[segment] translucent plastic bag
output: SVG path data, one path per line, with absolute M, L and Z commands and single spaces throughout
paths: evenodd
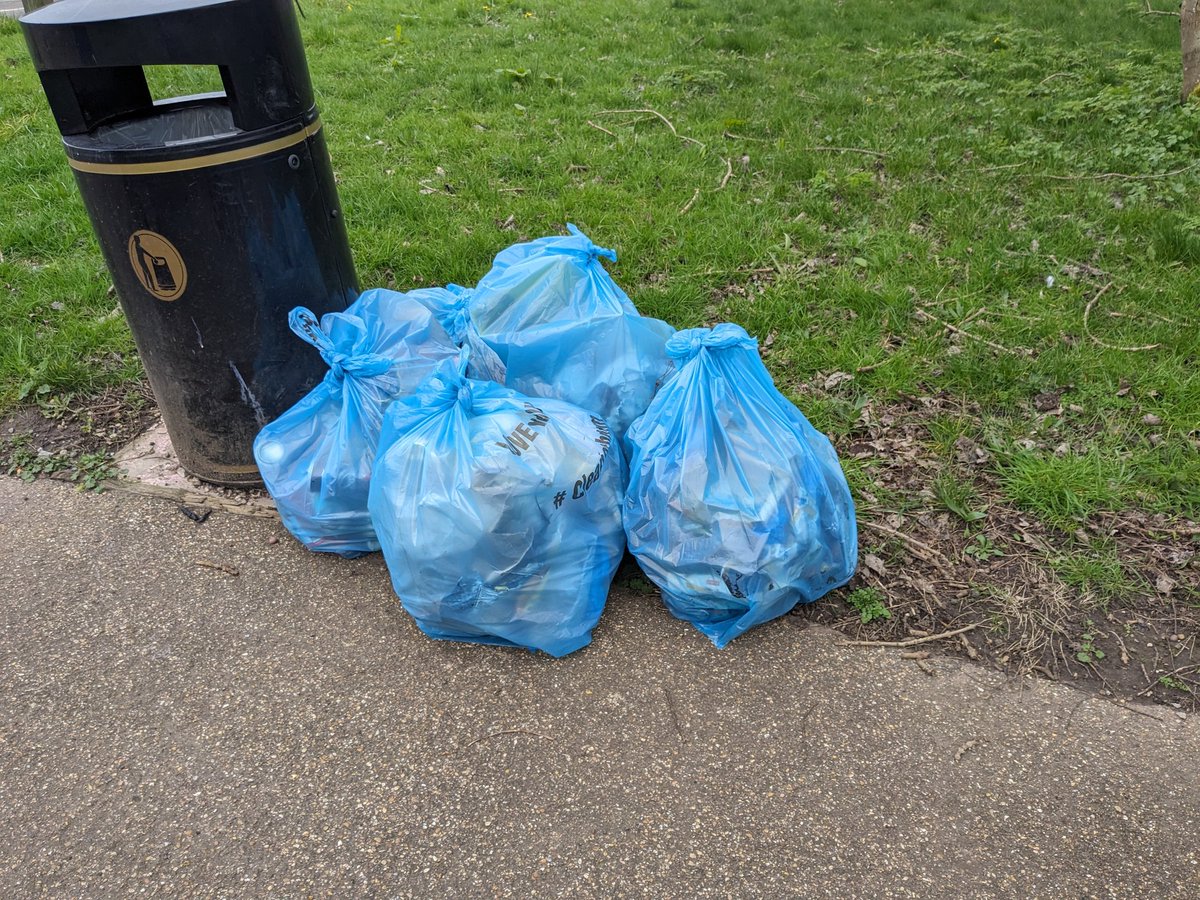
M 725 323 L 714 328 L 680 331 L 666 345 L 678 369 L 627 435 L 632 458 L 623 515 L 629 546 L 648 577 L 658 585 L 672 614 L 693 624 L 719 647 L 753 627 L 848 582 L 857 565 L 856 519 L 849 488 L 831 445 L 775 387 L 757 352 L 757 342 L 738 326 Z
M 254 455 L 263 479 L 288 530 L 309 549 L 353 556 L 380 549 L 365 504 L 384 411 L 395 398 L 410 393 L 442 360 L 457 359 L 459 350 L 427 306 L 394 291 L 374 290 L 365 292 L 345 312 L 328 314 L 319 321 L 305 308 L 294 308 L 288 320 L 294 332 L 319 350 L 330 369 L 323 381 L 283 415 L 264 427 L 254 442 Z
M 369 508 L 397 594 L 422 631 L 433 638 L 525 647 L 561 657 L 588 644 L 625 546 L 619 507 L 624 479 L 623 460 L 603 419 L 564 402 L 532 400 L 495 383 L 466 380 L 461 365 L 444 364 L 412 397 L 394 403 L 387 414 L 370 491 Z
M 606 272 L 600 259 L 616 260 L 615 252 L 596 245 L 571 224 L 568 236 L 545 238 L 513 246 L 498 254 L 491 269 L 471 292 L 470 311 L 476 329 L 506 367 L 505 385 L 532 397 L 564 399 L 603 417 L 621 438 L 632 421 L 644 411 L 669 366 L 663 347 L 674 329 L 662 321 L 640 316 L 631 301 Z
M 467 376 L 474 379 L 495 381 L 502 384 L 505 380 L 505 366 L 498 356 L 482 339 L 471 318 L 469 307 L 473 292 L 467 288 L 451 283 L 446 286 L 413 290 L 405 296 L 420 302 L 429 308 L 456 344 L 469 350 Z

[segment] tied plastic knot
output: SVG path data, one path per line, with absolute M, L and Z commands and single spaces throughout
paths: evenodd
M 369 377 L 385 374 L 389 369 L 392 363 L 387 357 L 373 353 L 353 355 L 326 350 L 322 350 L 321 355 L 330 368 L 330 375 L 336 382 L 341 382 L 347 375 L 357 377 Z
M 469 412 L 473 408 L 471 382 L 465 375 L 470 356 L 469 349 L 464 346 L 454 360 L 443 360 L 433 372 L 418 389 L 418 394 L 424 393 L 426 405 L 432 409 L 445 409 L 457 403 Z
M 461 352 L 458 359 L 442 359 L 431 373 L 425 377 L 411 394 L 399 397 L 388 406 L 385 418 L 383 446 L 387 446 L 392 436 L 406 434 L 432 419 L 452 413 L 456 406 L 468 415 L 473 411 L 473 390 L 471 382 L 464 376 L 468 356 Z
M 460 345 L 466 341 L 468 336 L 475 327 L 470 315 L 469 305 L 472 291 L 468 289 L 455 284 L 448 284 L 445 289 L 456 298 L 447 307 L 442 324 L 453 341 Z
M 735 348 L 755 350 L 758 345 L 757 340 L 752 337 L 740 326 L 730 323 L 723 323 L 708 329 L 702 328 L 688 329 L 677 332 L 668 340 L 665 347 L 667 355 L 672 359 L 681 362 L 687 362 L 699 354 L 701 350 L 719 350 Z
M 566 227 L 570 235 L 580 240 L 573 242 L 564 239 L 560 242 L 552 243 L 545 247 L 545 253 L 559 254 L 577 257 L 586 263 L 590 263 L 600 258 L 604 258 L 614 262 L 618 259 L 615 250 L 601 247 L 593 242 L 575 225 L 568 223 Z
M 373 353 L 351 354 L 339 349 L 326 331 L 340 324 L 351 326 L 352 333 L 364 331 L 361 321 L 355 317 L 342 314 L 331 314 L 325 318 L 325 327 L 311 311 L 303 307 L 296 307 L 289 313 L 289 325 L 295 334 L 319 350 L 322 358 L 331 369 L 325 379 L 335 387 L 340 387 L 347 376 L 360 377 L 370 377 L 385 374 L 391 367 L 392 363 L 387 357 Z M 343 347 L 347 344 L 347 340 L 341 340 Z

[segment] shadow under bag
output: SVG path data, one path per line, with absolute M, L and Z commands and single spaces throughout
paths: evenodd
M 630 476 L 623 512 L 629 547 L 648 577 L 658 585 L 672 614 L 693 624 L 720 648 L 752 627 L 788 612 L 797 604 L 811 602 L 851 579 L 857 564 L 856 520 L 849 488 L 830 442 L 776 389 L 757 352 L 757 342 L 738 326 L 725 323 L 714 328 L 680 331 L 666 343 L 677 370 L 629 432 Z

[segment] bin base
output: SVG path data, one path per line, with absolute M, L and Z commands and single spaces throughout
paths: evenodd
M 194 509 L 217 509 L 260 518 L 278 518 L 274 502 L 266 492 L 260 489 L 247 489 L 247 485 L 221 486 L 206 483 L 185 471 L 175 453 L 165 426 L 161 419 L 157 419 L 149 428 L 131 441 L 116 454 L 114 462 L 120 474 L 112 484 L 114 489 L 171 500 Z

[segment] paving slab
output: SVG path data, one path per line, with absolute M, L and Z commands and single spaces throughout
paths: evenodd
M 558 661 L 520 651 L 432 642 L 420 634 L 395 600 L 379 556 L 348 560 L 305 552 L 275 522 L 218 512 L 198 525 L 163 500 L 0 479 L 0 897 L 113 896 L 655 897 L 1194 898 L 1200 895 L 1200 725 L 1164 707 L 1125 708 L 1045 681 L 1012 681 L 963 661 L 934 658 L 932 678 L 892 650 L 848 648 L 838 636 L 789 617 L 750 633 L 722 652 L 666 613 L 653 595 L 616 589 L 590 648 Z
M 218 509 L 233 513 L 271 519 L 279 519 L 274 500 L 263 490 L 245 490 L 225 488 L 205 483 L 188 474 L 180 464 L 164 422 L 159 418 L 114 455 L 113 464 L 119 475 L 107 484 L 110 489 L 165 499 L 193 508 Z

